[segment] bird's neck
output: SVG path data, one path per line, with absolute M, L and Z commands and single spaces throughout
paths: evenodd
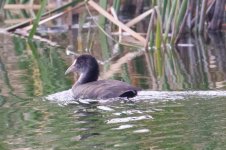
M 88 72 L 81 73 L 78 80 L 77 81 L 75 85 L 85 84 L 86 83 L 90 82 L 97 81 L 99 73 L 98 71 L 86 71 Z

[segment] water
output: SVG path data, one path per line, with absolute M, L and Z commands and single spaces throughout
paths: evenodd
M 65 76 L 64 72 L 71 61 L 70 56 L 66 56 L 63 48 L 57 47 L 53 47 L 44 42 L 36 41 L 33 43 L 28 43 L 25 39 L 15 36 L 10 36 L 6 34 L 0 34 L 0 40 L 0 149 L 30 150 L 53 149 L 67 150 L 82 149 L 121 149 L 125 150 L 150 149 L 226 149 L 226 135 L 225 131 L 226 119 L 226 102 L 225 85 L 226 77 L 225 57 L 226 51 L 222 40 L 212 40 L 207 44 L 195 41 L 189 41 L 194 44 L 189 46 L 181 44 L 177 52 L 167 51 L 165 58 L 162 62 L 162 68 L 158 68 L 157 58 L 151 59 L 149 68 L 144 52 L 126 47 L 122 49 L 122 53 L 108 62 L 109 58 L 104 58 L 109 54 L 99 51 L 92 51 L 101 63 L 101 79 L 111 78 L 123 80 L 144 89 L 137 97 L 129 100 L 122 99 L 112 102 L 106 101 L 99 103 L 89 100 L 85 100 L 71 101 L 70 97 L 61 93 L 70 93 L 69 89 L 73 83 L 75 76 Z
M 1 145 L 2 149 L 16 149 L 20 148 L 29 149 L 225 149 L 225 125 L 226 121 L 225 114 L 226 98 L 189 98 L 182 100 L 145 100 L 141 102 L 131 103 L 114 103 L 110 105 L 97 105 L 73 104 L 65 106 L 60 106 L 55 103 L 51 103 L 47 101 L 42 101 L 38 99 L 20 100 L 11 98 L 5 99 L 0 111 L 1 117 Z

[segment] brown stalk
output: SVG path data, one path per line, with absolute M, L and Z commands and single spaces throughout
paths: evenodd
M 143 44 L 141 45 L 145 45 L 145 40 L 146 42 L 145 38 L 140 35 L 131 29 L 121 22 L 117 20 L 111 15 L 97 4 L 92 0 L 89 0 L 88 3 L 91 6 L 101 14 L 107 18 L 109 20 L 115 24 L 120 27 L 127 32 L 136 39 L 140 41 Z

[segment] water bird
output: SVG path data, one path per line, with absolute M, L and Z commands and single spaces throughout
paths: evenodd
M 124 82 L 116 80 L 98 80 L 99 72 L 99 66 L 97 60 L 92 56 L 88 54 L 82 54 L 84 55 L 80 55 L 66 71 L 65 74 L 67 74 L 73 72 L 78 73 L 79 77 L 72 87 L 72 92 L 75 99 L 81 98 L 88 99 L 107 99 L 111 98 L 122 97 L 131 98 L 137 95 L 137 92 L 141 89 Z

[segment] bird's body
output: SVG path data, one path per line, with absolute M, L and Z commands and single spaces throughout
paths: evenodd
M 95 81 L 84 84 L 79 85 L 75 85 L 72 87 L 72 91 L 74 95 L 75 98 L 84 98 L 101 99 L 105 99 L 119 97 L 128 97 L 128 98 L 136 96 L 138 88 L 132 86 L 124 82 L 119 81 L 115 80 L 97 80 L 99 81 Z
M 77 72 L 81 75 L 80 76 L 77 82 L 73 85 L 72 90 L 74 97 L 74 98 L 99 99 L 104 99 L 120 97 L 125 97 L 129 98 L 133 97 L 137 95 L 137 91 L 140 90 L 140 89 L 129 84 L 121 81 L 115 80 L 97 80 L 98 78 L 99 72 L 99 68 L 96 60 L 93 56 L 86 54 L 78 57 L 76 61 L 70 66 L 66 72 L 66 74 L 73 71 Z

